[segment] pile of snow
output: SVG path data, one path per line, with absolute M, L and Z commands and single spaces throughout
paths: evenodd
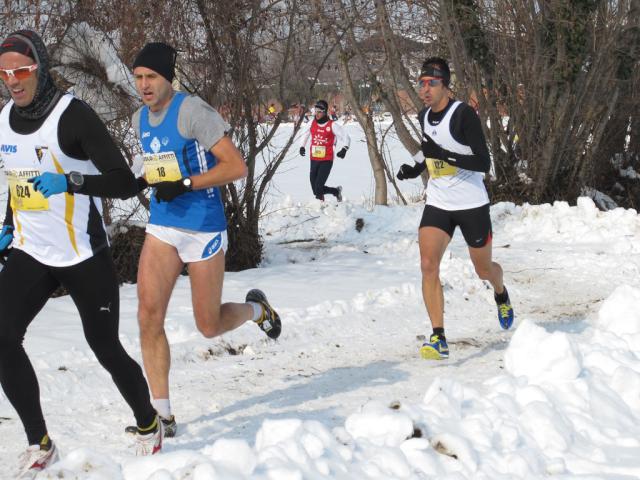
M 521 206 L 506 202 L 492 206 L 492 218 L 499 220 L 505 219 L 502 227 L 505 232 L 518 239 L 527 238 L 533 241 L 552 238 L 558 242 L 572 240 L 580 243 L 597 242 L 605 240 L 611 240 L 617 242 L 626 242 L 626 238 L 638 235 L 640 231 L 640 222 L 636 210 L 619 208 L 604 212 L 599 210 L 591 199 L 587 197 L 579 197 L 576 207 L 571 207 L 567 202 L 557 201 L 552 204 L 534 205 L 525 204 Z M 635 251 L 640 251 L 640 246 L 636 246 Z
M 505 352 L 506 373 L 490 379 L 479 388 L 472 388 L 442 376 L 432 383 L 421 403 L 384 405 L 377 401 L 368 403 L 347 418 L 344 426 L 330 430 L 318 421 L 295 419 L 265 420 L 252 443 L 236 439 L 220 439 L 199 451 L 172 451 L 152 458 L 124 459 L 121 470 L 116 462 L 85 448 L 74 451 L 49 470 L 44 478 L 76 478 L 225 479 L 369 478 L 373 479 L 448 478 L 470 479 L 559 478 L 637 478 L 640 474 L 640 360 L 640 289 L 622 285 L 605 302 L 594 325 L 586 333 L 549 332 L 529 321 L 522 321 Z

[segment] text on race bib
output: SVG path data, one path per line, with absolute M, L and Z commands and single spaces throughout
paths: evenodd
M 23 211 L 45 211 L 49 209 L 49 203 L 40 192 L 35 191 L 33 184 L 27 181 L 41 173 L 37 170 L 31 169 L 12 169 L 6 171 L 7 178 L 9 186 L 11 198 L 11 205 L 13 209 Z
M 146 180 L 150 185 L 166 181 L 173 181 L 180 180 L 182 176 L 177 158 L 174 152 L 163 152 L 165 153 L 151 154 L 147 154 L 143 155 L 144 172 Z
M 439 160 L 430 158 L 427 158 L 426 160 L 430 178 L 437 178 L 456 175 L 458 168 L 449 164 L 443 160 Z
M 311 151 L 311 156 L 315 158 L 321 158 L 325 157 L 326 153 L 326 147 L 321 145 L 313 145 Z

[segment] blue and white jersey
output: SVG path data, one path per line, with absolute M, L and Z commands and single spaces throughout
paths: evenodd
M 145 105 L 140 111 L 139 130 L 142 148 L 145 154 L 175 154 L 181 175 L 184 178 L 205 173 L 217 164 L 217 158 L 194 138 L 185 138 L 180 132 L 178 126 L 178 118 L 181 106 L 188 96 L 180 92 L 176 92 L 162 121 L 156 126 L 152 126 L 149 120 L 149 109 Z M 185 193 L 168 202 L 158 202 L 152 193 L 150 207 L 151 213 L 149 223 L 151 224 L 204 232 L 218 232 L 226 230 L 227 225 L 219 187 L 210 188 Z

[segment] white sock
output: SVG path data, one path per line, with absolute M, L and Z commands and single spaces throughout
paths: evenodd
M 154 407 L 160 416 L 166 419 L 167 418 L 171 417 L 171 413 L 170 400 L 168 399 L 153 399 L 152 403 Z
M 253 315 L 251 319 L 251 320 L 255 322 L 259 320 L 260 319 L 262 315 L 263 309 L 262 305 L 256 302 L 247 302 L 253 309 Z

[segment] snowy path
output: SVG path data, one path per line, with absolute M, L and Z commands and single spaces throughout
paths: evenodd
M 387 405 L 397 401 L 404 405 L 420 404 L 433 381 L 440 376 L 490 394 L 484 381 L 504 373 L 504 355 L 514 331 L 502 332 L 497 323 L 491 289 L 475 276 L 461 237 L 458 232 L 441 267 L 446 303 L 445 319 L 452 357 L 445 362 L 427 362 L 418 357 L 419 336 L 429 334 L 420 292 L 420 276 L 415 227 L 421 212 L 421 205 L 371 210 L 349 204 L 323 206 L 314 203 L 266 217 L 264 228 L 267 255 L 264 268 L 227 275 L 224 298 L 236 302 L 251 287 L 263 288 L 284 319 L 283 336 L 276 342 L 268 341 L 254 325 L 247 325 L 214 341 L 200 338 L 193 324 L 187 278 L 180 278 L 171 303 L 167 329 L 172 346 L 172 405 L 180 426 L 179 436 L 166 442 L 164 452 L 194 451 L 207 452 L 217 439 L 242 439 L 252 446 L 265 419 L 319 420 L 328 430 L 342 430 L 349 416 L 373 399 Z M 581 334 L 602 303 L 620 283 L 638 286 L 638 222 L 629 214 L 622 223 L 610 213 L 601 217 L 587 205 L 580 209 L 529 207 L 523 210 L 503 203 L 493 209 L 496 261 L 502 264 L 517 315 L 516 327 L 526 319 L 545 326 L 545 330 Z M 102 462 L 114 469 L 113 460 L 121 464 L 125 478 L 140 478 L 140 471 L 152 465 L 128 456 L 130 440 L 121 430 L 132 419 L 115 389 L 82 340 L 74 307 L 67 298 L 52 300 L 30 328 L 26 345 L 39 375 L 48 427 L 64 453 L 85 447 L 111 458 Z M 22 429 L 5 397 L 0 396 L 0 465 L 11 465 L 24 447 Z M 140 360 L 135 319 L 135 285 L 122 287 L 121 334 L 126 349 Z M 161 467 L 174 472 L 186 458 L 166 455 Z M 366 228 L 359 234 L 354 228 L 356 218 L 364 218 Z M 90 454 L 91 463 L 101 463 L 98 453 Z

